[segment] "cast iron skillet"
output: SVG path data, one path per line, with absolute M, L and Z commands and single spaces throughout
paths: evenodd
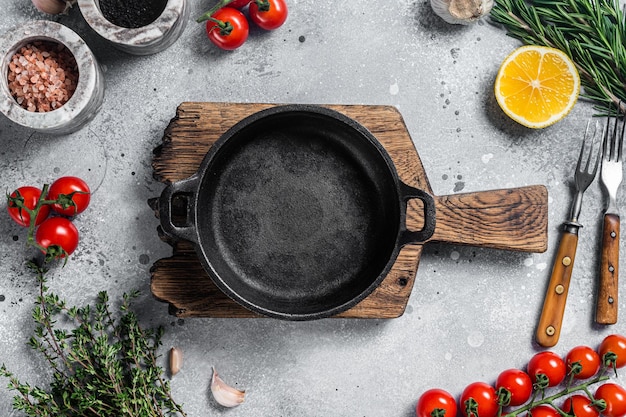
M 289 320 L 309 320 L 332 316 L 353 307 L 377 287 L 392 267 L 401 248 L 408 243 L 424 242 L 432 236 L 435 228 L 435 207 L 432 195 L 401 183 L 393 163 L 384 148 L 366 128 L 340 113 L 323 107 L 304 105 L 286 105 L 263 110 L 244 119 L 223 134 L 206 155 L 196 174 L 167 186 L 160 198 L 160 220 L 165 233 L 174 238 L 191 241 L 205 270 L 219 288 L 238 303 L 262 315 Z M 406 202 L 413 198 L 421 199 L 424 209 L 424 227 L 419 232 L 406 229 Z M 182 196 L 186 202 L 188 215 L 185 224 L 176 224 L 172 217 L 172 200 Z

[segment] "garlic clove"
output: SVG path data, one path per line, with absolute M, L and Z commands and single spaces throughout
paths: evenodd
M 475 22 L 490 12 L 494 4 L 494 0 L 432 0 L 430 1 L 433 11 L 445 21 L 452 24 L 462 24 L 467 25 Z
M 246 392 L 227 385 L 220 377 L 213 366 L 212 368 L 213 373 L 210 386 L 213 396 L 217 403 L 225 407 L 234 407 L 239 405 L 244 402 Z
M 77 0 L 32 0 L 33 5 L 40 11 L 44 13 L 54 15 L 63 14 L 67 14 L 68 10 L 75 4 Z
M 182 366 L 183 355 L 181 349 L 177 347 L 171 347 L 169 355 L 169 360 L 170 372 L 172 376 L 176 375 L 180 370 Z

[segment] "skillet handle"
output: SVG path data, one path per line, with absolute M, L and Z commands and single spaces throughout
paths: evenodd
M 170 184 L 163 190 L 159 200 L 159 216 L 162 229 L 170 237 L 180 240 L 186 240 L 197 244 L 195 218 L 193 214 L 195 211 L 195 195 L 199 181 L 199 177 L 195 174 L 194 176 Z M 177 196 L 183 196 L 186 201 L 186 213 L 185 224 L 182 226 L 174 224 L 173 213 L 173 199 Z
M 431 238 L 435 231 L 436 219 L 435 199 L 428 193 L 422 190 L 407 185 L 401 182 L 400 187 L 403 205 L 401 231 L 399 243 L 402 246 L 413 243 L 422 243 Z M 413 198 L 420 199 L 423 203 L 424 210 L 423 215 L 424 221 L 422 229 L 418 231 L 411 231 L 406 228 L 406 203 Z

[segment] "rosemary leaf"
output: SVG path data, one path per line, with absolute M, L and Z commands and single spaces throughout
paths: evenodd
M 553 47 L 561 50 L 569 56 L 575 64 L 581 76 L 582 96 L 594 101 L 598 110 L 603 111 L 611 104 L 618 106 L 621 113 L 626 114 L 626 9 L 620 9 L 619 0 L 496 0 L 490 14 L 491 21 L 502 25 L 506 30 L 508 35 L 526 44 Z

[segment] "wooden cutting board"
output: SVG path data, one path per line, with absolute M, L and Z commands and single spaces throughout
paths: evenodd
M 442 196 L 434 196 L 436 211 L 436 229 L 430 241 L 530 252 L 544 252 L 547 248 L 547 190 L 543 185 Z M 243 118 L 276 104 L 184 102 L 178 107 L 176 114 L 165 131 L 162 144 L 154 150 L 153 173 L 156 179 L 166 184 L 187 178 L 195 173 L 212 144 L 228 129 Z M 170 313 L 179 317 L 260 317 L 230 299 L 214 285 L 196 256 L 193 245 L 184 241 L 171 241 L 160 232 L 161 238 L 172 245 L 173 256 L 155 261 L 151 271 L 151 291 L 156 298 L 169 304 Z M 325 105 L 331 109 L 336 110 L 357 121 L 371 131 L 389 153 L 403 182 L 432 194 L 432 190 L 418 154 L 400 113 L 392 106 L 346 105 Z M 395 318 L 403 314 L 414 284 L 423 244 L 414 244 L 403 247 L 389 274 L 375 291 L 353 308 L 334 317 L 367 318 Z M 412 230 L 420 230 L 423 224 L 423 209 L 418 199 L 409 201 L 407 213 L 407 227 Z M 158 197 L 150 202 L 158 216 Z M 184 217 L 184 208 L 180 208 L 180 215 Z

